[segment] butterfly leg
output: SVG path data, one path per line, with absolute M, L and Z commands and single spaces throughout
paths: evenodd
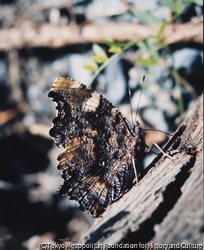
M 171 159 L 172 159 L 174 158 L 164 152 L 159 146 L 158 144 L 154 143 L 152 144 L 157 147 L 160 151 L 162 154 Z M 152 147 L 152 145 L 149 150 L 150 151 Z

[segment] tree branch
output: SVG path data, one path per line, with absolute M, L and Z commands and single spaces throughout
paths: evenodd
M 48 24 L 44 24 L 38 27 L 32 23 L 26 22 L 26 25 L 19 28 L 4 29 L 0 30 L 0 51 L 10 50 L 14 48 L 19 49 L 25 47 L 48 47 L 57 48 L 71 44 L 90 43 L 99 43 L 104 41 L 105 37 L 110 37 L 115 41 L 122 42 L 130 40 L 133 41 L 144 38 L 150 35 L 155 35 L 161 26 L 157 25 L 131 24 L 127 23 L 109 23 L 104 25 L 88 24 L 82 27 L 74 24 L 71 24 L 67 26 L 59 26 Z M 169 24 L 165 30 L 164 36 L 166 43 L 185 42 L 189 41 L 201 43 L 203 42 L 202 31 L 202 23 L 186 23 L 184 24 Z

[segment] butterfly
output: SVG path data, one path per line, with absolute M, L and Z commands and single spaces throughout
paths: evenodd
M 58 156 L 59 163 L 58 168 L 61 171 L 63 182 L 58 190 L 60 195 L 67 195 L 71 199 L 77 202 L 81 210 L 89 212 L 93 217 L 97 217 L 101 216 L 109 204 L 114 202 L 119 199 L 133 186 L 133 182 L 135 175 L 133 167 L 133 159 L 137 168 L 143 157 L 146 145 L 141 125 L 137 121 L 133 129 L 130 125 L 127 120 L 119 110 L 103 96 L 85 85 L 70 78 L 65 78 L 61 77 L 56 79 L 48 95 L 56 103 L 57 115 L 53 120 L 53 126 L 50 130 L 50 135 L 54 140 L 57 146 L 66 150 Z

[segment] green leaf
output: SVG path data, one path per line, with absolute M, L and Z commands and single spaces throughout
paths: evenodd
M 92 48 L 94 52 L 97 56 L 103 56 L 106 57 L 104 56 L 108 57 L 107 56 L 103 48 L 97 44 L 93 44 L 93 47 Z
M 182 0 L 182 2 L 188 4 L 192 4 L 192 3 L 196 4 L 200 6 L 203 6 L 203 0 Z
M 153 24 L 163 24 L 163 21 L 157 17 L 152 14 L 148 12 L 139 11 L 137 10 L 133 10 L 133 14 L 134 14 L 139 18 L 146 22 L 146 23 Z
M 180 0 L 177 4 L 177 9 L 176 14 L 180 14 L 179 15 L 183 12 L 183 4 Z
M 172 12 L 179 14 L 182 12 L 182 5 L 181 1 L 175 2 L 177 1 L 167 0 L 160 0 L 161 3 L 166 6 L 170 8 Z
M 155 59 L 151 58 L 144 59 L 142 58 L 138 58 L 136 61 L 136 63 L 140 64 L 139 65 L 148 67 L 159 63 L 159 61 Z
M 145 41 L 146 40 L 143 41 L 139 44 L 138 44 L 142 55 L 148 55 L 149 54 L 147 45 Z
M 136 44 L 135 40 L 133 43 L 133 41 L 129 41 L 127 42 L 126 42 L 122 48 L 124 49 L 122 50 L 125 50 Z
M 108 51 L 108 52 L 113 53 L 117 53 L 122 52 L 122 48 L 118 46 L 111 46 Z
M 154 42 L 155 39 L 151 38 L 148 38 L 146 41 L 147 46 L 150 56 L 151 57 L 156 60 L 160 59 L 159 58 L 159 56 L 158 51 Z
M 96 67 L 92 65 L 85 65 L 82 67 L 92 72 L 94 72 L 98 70 L 98 67 Z
M 148 38 L 142 42 L 141 42 L 139 46 L 141 53 L 143 56 L 143 58 L 151 58 L 155 60 L 158 60 L 159 58 L 158 50 L 157 49 L 155 43 L 154 44 L 155 39 L 151 37 Z
M 97 63 L 102 63 L 108 60 L 108 57 L 106 56 L 95 56 L 91 57 L 92 60 Z
M 104 40 L 105 38 L 104 43 L 108 42 L 113 43 L 114 43 L 114 39 L 113 41 L 112 37 L 108 36 L 110 35 L 104 34 Z
M 94 61 L 89 58 L 86 63 L 83 67 L 88 70 L 92 72 L 94 72 L 98 70 L 98 66 Z
M 110 47 L 115 46 L 123 48 L 127 43 L 128 42 L 118 42 L 107 40 L 105 40 L 104 43 L 108 45 Z

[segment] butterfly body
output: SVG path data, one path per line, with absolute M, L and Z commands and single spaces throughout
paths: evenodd
M 104 97 L 91 89 L 80 83 L 69 78 L 57 78 L 54 83 L 48 96 L 52 98 L 57 104 L 57 116 L 53 121 L 53 126 L 50 131 L 50 135 L 54 138 L 56 145 L 67 150 L 58 157 L 59 164 L 58 168 L 62 173 L 63 182 L 58 191 L 62 195 L 67 195 L 72 199 L 76 200 L 79 205 L 81 210 L 87 211 L 94 217 L 100 216 L 106 209 L 109 203 L 113 202 L 121 198 L 124 193 L 131 188 L 135 176 L 132 164 L 133 157 L 137 162 L 140 162 L 144 152 L 145 146 L 144 138 L 140 124 L 137 121 L 134 131 L 124 116 Z

